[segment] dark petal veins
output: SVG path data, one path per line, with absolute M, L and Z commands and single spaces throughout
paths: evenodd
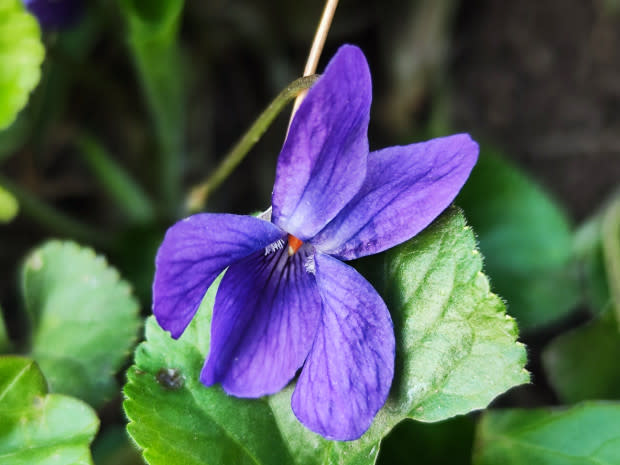
M 198 214 L 178 222 L 168 230 L 157 254 L 155 275 L 153 286 L 153 312 L 160 326 L 171 333 L 172 337 L 178 338 L 192 319 L 206 291 L 213 281 L 227 266 L 284 237 L 283 233 L 272 223 L 252 217 L 224 214 Z
M 342 46 L 330 62 L 323 75 L 311 89 L 296 114 L 279 157 L 272 199 L 274 223 L 284 230 L 304 241 L 313 236 L 329 222 L 358 191 L 365 177 L 368 151 L 367 132 L 371 99 L 371 83 L 368 65 L 361 50 L 353 46 Z
M 394 369 L 395 343 L 391 317 L 382 299 L 368 282 L 352 268 L 332 257 L 317 252 L 315 256 L 317 282 L 323 305 L 323 310 L 315 340 L 292 397 L 292 407 L 296 416 L 305 426 L 329 439 L 340 440 L 353 440 L 359 438 L 369 427 L 375 415 L 385 402 L 391 385 Z
M 358 193 L 351 201 L 311 242 L 320 250 L 345 260 L 352 259 L 386 250 L 414 236 L 434 220 L 454 199 L 467 179 L 477 159 L 479 146 L 466 134 L 460 134 L 410 145 L 390 147 L 370 154 L 368 158 L 368 172 L 364 184 Z
M 290 258 L 283 242 L 282 247 L 270 253 L 257 252 L 228 268 L 218 289 L 214 309 L 211 331 L 211 346 L 210 353 L 201 374 L 201 382 L 208 386 L 220 382 L 227 393 L 241 397 L 257 397 L 278 392 L 294 377 L 296 371 L 303 363 L 311 347 L 320 315 L 321 305 L 314 276 L 306 270 L 306 261 L 312 257 L 312 252 L 306 245 Z

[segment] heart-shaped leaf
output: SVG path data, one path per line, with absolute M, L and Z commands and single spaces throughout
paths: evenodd
M 92 405 L 98 405 L 118 391 L 114 377 L 135 341 L 139 324 L 138 315 L 138 305 L 131 293 L 129 285 L 120 279 L 117 271 L 108 265 L 103 257 L 97 255 L 91 250 L 70 242 L 50 241 L 32 252 L 27 258 L 22 271 L 22 289 L 27 309 L 33 321 L 32 356 L 40 365 L 48 380 L 52 391 L 73 395 L 87 401 Z
M 475 247 L 474 235 L 458 209 L 450 209 L 423 233 L 380 258 L 380 274 L 385 282 L 383 293 L 393 316 L 397 343 L 396 377 L 386 405 L 378 414 L 369 431 L 356 441 L 344 442 L 329 441 L 309 431 L 298 422 L 289 407 L 293 385 L 273 396 L 255 400 L 228 397 L 219 387 L 205 388 L 197 379 L 209 347 L 210 320 L 217 284 L 211 287 L 193 321 L 179 340 L 174 340 L 151 318 L 147 323 L 146 341 L 137 349 L 135 366 L 129 371 L 125 408 L 130 421 L 129 430 L 151 465 L 171 463 L 338 464 L 374 464 L 381 440 L 401 419 L 410 418 L 426 421 L 437 421 L 484 407 L 496 396 L 512 386 L 529 381 L 528 373 L 523 369 L 526 357 L 524 347 L 516 342 L 517 330 L 514 321 L 504 313 L 504 305 L 498 297 L 490 293 L 486 277 L 481 272 L 481 258 Z
M 607 310 L 587 324 L 557 337 L 546 347 L 543 353 L 543 364 L 549 381 L 560 398 L 565 402 L 574 403 L 584 400 L 599 399 L 620 399 L 620 371 L 617 366 L 620 358 L 620 334 L 614 312 L 609 305 Z
M 94 411 L 83 402 L 67 396 L 56 394 L 47 394 L 47 384 L 38 366 L 34 361 L 20 357 L 0 357 L 0 462 L 4 465 L 92 465 L 92 461 L 89 446 L 98 428 L 99 421 Z

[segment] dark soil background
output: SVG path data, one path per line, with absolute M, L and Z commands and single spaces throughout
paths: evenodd
M 583 220 L 605 200 L 620 183 L 620 46 L 620 9 L 611 2 L 574 0 L 505 2 L 498 0 L 463 2 L 462 17 L 458 20 L 451 79 L 454 85 L 454 116 L 457 126 L 483 135 L 494 142 L 553 193 L 576 221 Z

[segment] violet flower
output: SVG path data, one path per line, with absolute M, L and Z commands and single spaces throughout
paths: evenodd
M 42 27 L 46 29 L 54 29 L 67 27 L 75 23 L 82 12 L 83 4 L 83 0 L 22 0 L 25 6 L 38 20 Z
M 227 393 L 239 397 L 257 397 L 277 393 L 301 370 L 292 398 L 292 409 L 299 420 L 309 429 L 329 439 L 352 440 L 362 436 L 387 398 L 394 372 L 395 342 L 391 317 L 381 297 L 363 277 L 344 261 L 380 252 L 407 240 L 423 229 L 449 205 L 463 185 L 477 159 L 478 147 L 466 133 L 405 146 L 396 146 L 369 153 L 367 135 L 371 97 L 371 80 L 364 54 L 354 46 L 342 46 L 329 63 L 323 75 L 309 91 L 294 118 L 278 161 L 273 191 L 271 221 L 254 217 L 225 214 L 196 214 L 171 226 L 157 254 L 152 309 L 160 325 L 178 339 L 193 317 L 209 285 L 227 268 L 217 292 L 212 320 L 210 353 L 199 378 L 206 387 L 219 382 Z

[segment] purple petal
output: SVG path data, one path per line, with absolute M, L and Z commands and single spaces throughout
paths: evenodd
M 156 268 L 153 286 L 153 312 L 160 326 L 171 333 L 172 337 L 178 338 L 194 316 L 207 289 L 218 275 L 229 265 L 274 242 L 283 237 L 283 233 L 272 223 L 252 217 L 226 214 L 198 214 L 178 222 L 168 230 L 156 256 Z
M 370 154 L 368 158 L 368 173 L 365 183 L 355 197 L 311 242 L 321 251 L 348 260 L 380 252 L 396 245 L 414 236 L 434 220 L 453 200 L 467 179 L 477 159 L 478 145 L 466 134 L 459 134 L 410 145 L 390 147 Z
M 367 132 L 371 99 L 371 83 L 368 65 L 361 50 L 353 46 L 343 46 L 330 61 L 322 77 L 311 89 L 296 114 L 279 157 L 272 199 L 274 223 L 286 231 L 303 240 L 312 237 L 326 225 L 359 190 L 365 176 L 368 151 Z
M 292 398 L 292 407 L 296 416 L 305 426 L 329 439 L 340 440 L 351 440 L 359 438 L 368 428 L 377 412 L 385 403 L 394 373 L 395 342 L 391 318 L 382 299 L 368 282 L 352 268 L 332 257 L 316 252 L 316 278 L 323 304 L 322 317 L 313 346 L 301 374 Z
M 215 303 L 211 331 L 211 347 L 209 356 L 201 374 L 201 382 L 208 386 L 220 382 L 227 393 L 241 397 L 257 397 L 278 392 L 292 379 L 305 360 L 312 344 L 320 316 L 321 304 L 314 276 L 307 271 L 307 260 L 312 259 L 312 252 L 306 245 L 290 258 L 282 240 L 279 249 L 268 253 L 258 252 L 229 267 L 220 283 Z
M 49 29 L 60 28 L 67 27 L 75 23 L 81 14 L 83 9 L 83 0 L 23 0 L 24 5 L 32 14 L 36 16 L 42 26 Z

